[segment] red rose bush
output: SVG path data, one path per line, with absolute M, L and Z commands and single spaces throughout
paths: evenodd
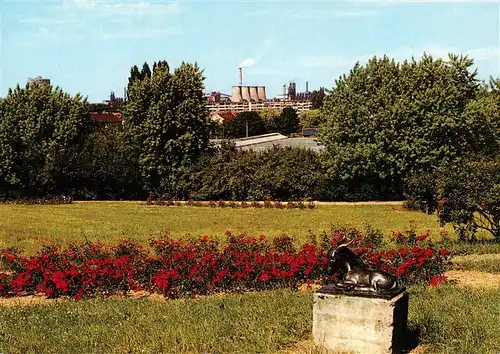
M 320 243 L 313 236 L 310 242 L 301 245 L 295 240 L 285 235 L 279 237 L 270 242 L 263 236 L 254 237 L 243 234 L 237 235 L 227 230 L 227 241 L 222 245 L 206 236 L 193 240 L 174 239 L 168 236 L 150 241 L 149 251 L 135 241 L 125 241 L 113 247 L 90 243 L 69 246 L 64 249 L 56 246 L 45 246 L 34 256 L 26 257 L 11 249 L 0 250 L 0 279 L 0 296 L 17 296 L 40 293 L 52 298 L 64 296 L 80 299 L 84 297 L 103 296 L 141 290 L 160 293 L 169 298 L 204 295 L 220 292 L 235 292 L 249 290 L 261 290 L 282 287 L 297 288 L 301 285 L 328 281 L 326 270 L 326 251 L 347 239 L 355 239 L 349 247 L 370 266 L 384 270 L 399 277 L 403 284 L 424 282 L 436 285 L 444 281 L 443 274 L 447 264 L 447 250 L 436 250 L 425 235 L 417 236 L 411 232 L 395 234 L 395 241 L 398 247 L 394 249 L 384 249 L 380 238 L 373 231 L 364 236 L 357 229 L 336 229 L 330 234 L 323 234 Z

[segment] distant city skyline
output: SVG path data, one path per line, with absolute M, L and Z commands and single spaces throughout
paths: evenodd
M 231 86 L 239 84 L 238 67 L 244 63 L 243 82 L 248 85 L 264 85 L 269 98 L 281 93 L 283 84 L 295 81 L 298 92 L 305 91 L 305 81 L 309 82 L 310 92 L 321 87 L 331 88 L 340 75 L 347 74 L 356 62 L 365 63 L 372 57 L 386 54 L 399 61 L 421 56 L 424 51 L 436 57 L 446 57 L 449 52 L 473 57 L 481 79 L 500 75 L 500 4 L 495 1 L 482 2 L 428 1 L 288 1 L 171 1 L 150 0 L 146 1 L 76 0 L 23 2 L 0 0 L 1 25 L 0 96 L 5 97 L 9 88 L 26 84 L 30 77 L 42 76 L 71 94 L 80 93 L 92 102 L 106 101 L 111 91 L 122 97 L 131 67 L 166 59 L 173 70 L 183 61 L 196 62 L 204 71 L 206 92 L 217 91 L 231 95 Z

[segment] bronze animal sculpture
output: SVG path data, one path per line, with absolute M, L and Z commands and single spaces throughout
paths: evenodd
M 330 275 L 339 274 L 341 278 L 332 285 L 337 288 L 347 291 L 381 293 L 388 292 L 386 293 L 398 292 L 401 288 L 396 277 L 388 273 L 381 270 L 372 269 L 366 266 L 354 252 L 346 247 L 351 244 L 353 240 L 351 241 L 330 249 L 327 253 L 328 266 Z

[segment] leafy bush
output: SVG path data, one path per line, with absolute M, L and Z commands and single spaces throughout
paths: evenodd
M 224 138 L 241 138 L 246 136 L 247 125 L 248 127 L 248 136 L 252 136 L 256 135 L 265 134 L 267 131 L 265 121 L 261 118 L 257 112 L 253 111 L 248 111 L 246 112 L 241 112 L 235 119 L 231 120 L 227 120 L 222 123 L 222 130 Z
M 432 174 L 418 175 L 409 180 L 407 194 L 408 202 L 407 207 L 422 210 L 429 213 L 437 211 L 441 224 L 452 223 L 461 241 L 474 241 L 478 230 L 483 230 L 487 232 L 495 239 L 500 241 L 500 161 L 487 161 L 485 162 L 464 162 L 458 165 L 444 166 Z
M 189 195 L 190 199 L 207 200 L 273 200 L 326 199 L 328 183 L 324 183 L 325 174 L 317 154 L 310 150 L 298 148 L 281 148 L 276 146 L 263 152 L 237 150 L 233 145 L 221 149 L 212 156 L 207 156 L 200 162 L 192 176 Z
M 314 128 L 318 127 L 323 124 L 325 119 L 323 115 L 319 109 L 312 109 L 314 110 L 309 110 L 301 112 L 299 116 L 300 120 L 300 127 L 303 128 Z

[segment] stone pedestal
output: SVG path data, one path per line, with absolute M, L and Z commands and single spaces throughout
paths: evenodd
M 404 345 L 404 339 L 407 328 L 408 306 L 409 294 L 405 291 L 389 299 L 385 298 L 367 297 L 351 295 L 326 293 L 320 290 L 314 294 L 313 319 L 313 334 L 314 344 L 325 349 L 358 353 L 367 353 L 371 354 L 382 353 L 397 353 L 401 351 Z

